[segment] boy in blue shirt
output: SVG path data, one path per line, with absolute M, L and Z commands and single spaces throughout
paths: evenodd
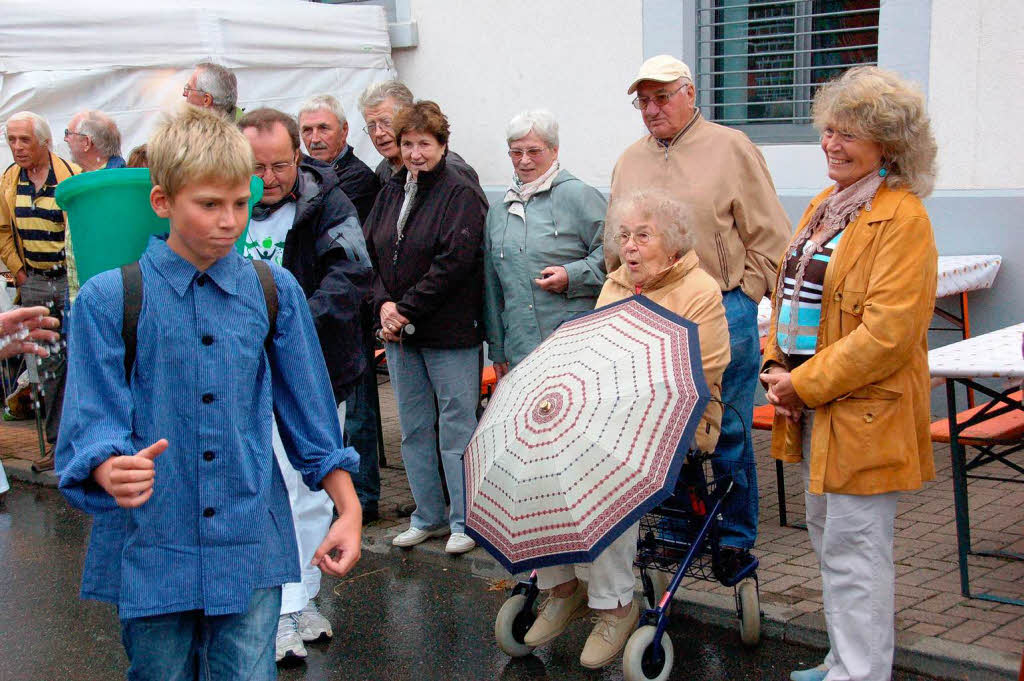
M 170 236 L 152 238 L 139 263 L 144 286 L 137 328 L 136 361 L 126 381 L 123 282 L 118 269 L 97 275 L 83 286 L 70 316 L 68 372 L 64 417 L 56 454 L 61 490 L 71 504 L 95 515 L 83 576 L 82 597 L 116 603 L 129 664 L 128 679 L 276 679 L 275 646 L 281 584 L 299 580 L 298 558 L 287 493 L 271 447 L 271 424 L 274 413 L 291 462 L 309 488 L 327 490 L 340 513 L 311 561 L 325 572 L 341 577 L 360 556 L 361 511 L 348 471 L 358 470 L 358 454 L 344 446 L 324 360 L 302 288 L 286 270 L 271 264 L 278 300 L 275 334 L 269 339 L 268 305 L 253 265 L 234 250 L 248 220 L 249 183 L 255 162 L 247 139 L 229 121 L 207 110 L 191 107 L 161 122 L 148 143 L 154 212 L 170 219 Z

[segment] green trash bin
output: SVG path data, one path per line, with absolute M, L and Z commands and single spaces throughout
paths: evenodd
M 55 193 L 56 202 L 67 214 L 72 244 L 80 285 L 96 274 L 136 261 L 143 254 L 151 235 L 169 232 L 168 219 L 158 217 L 151 208 L 149 197 L 152 186 L 148 168 L 119 168 L 94 171 L 73 176 L 59 184 Z M 253 206 L 262 197 L 263 184 L 261 179 L 254 176 L 251 181 L 250 215 Z M 240 236 L 236 246 L 241 253 L 247 231 Z

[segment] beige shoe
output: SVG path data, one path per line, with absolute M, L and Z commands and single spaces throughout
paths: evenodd
M 585 582 L 579 579 L 575 592 L 567 598 L 557 598 L 549 596 L 540 609 L 536 620 L 524 637 L 524 644 L 531 647 L 536 647 L 544 644 L 552 640 L 562 633 L 571 621 L 584 617 L 590 612 L 587 603 L 587 588 Z
M 634 598 L 629 612 L 626 616 L 620 617 L 608 612 L 599 613 L 593 630 L 587 640 L 581 654 L 580 661 L 583 666 L 592 669 L 598 669 L 606 666 L 616 659 L 624 648 L 628 640 L 637 627 L 640 611 L 637 601 Z

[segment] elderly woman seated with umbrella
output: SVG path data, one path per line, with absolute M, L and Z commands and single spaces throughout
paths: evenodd
M 616 250 L 623 264 L 609 275 L 597 302 L 598 308 L 639 294 L 697 325 L 704 378 L 713 398 L 697 423 L 694 447 L 703 451 L 713 451 L 718 437 L 722 408 L 719 402 L 722 374 L 730 358 L 728 330 L 719 285 L 699 267 L 689 228 L 689 213 L 685 207 L 665 195 L 653 192 L 638 192 L 616 199 L 610 211 L 605 233 L 605 248 Z M 535 621 L 523 640 L 528 646 L 539 646 L 559 636 L 569 623 L 594 609 L 598 621 L 586 642 L 579 661 L 591 669 L 608 665 L 619 655 L 637 624 L 640 608 L 633 598 L 635 580 L 632 568 L 638 536 L 636 523 L 609 544 L 590 565 L 589 585 L 576 577 L 574 564 L 538 568 L 538 587 L 551 590 Z M 621 386 L 624 400 L 636 399 L 628 395 L 639 386 Z

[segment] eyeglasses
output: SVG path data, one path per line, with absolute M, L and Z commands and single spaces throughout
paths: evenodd
M 65 129 L 64 132 L 64 137 L 65 139 L 70 136 L 75 135 L 88 137 L 88 135 L 83 133 L 74 132 L 69 129 Z
M 207 94 L 205 91 L 185 85 L 183 89 L 183 96 L 188 97 L 190 92 L 196 92 L 202 94 Z
M 625 246 L 631 238 L 638 245 L 647 245 L 656 235 L 646 232 L 633 233 L 629 232 L 620 232 L 615 235 L 616 242 L 621 246 Z
M 392 120 L 388 119 L 383 119 L 377 122 L 370 122 L 362 129 L 366 134 L 373 135 L 379 128 L 383 131 L 392 131 Z
M 295 166 L 295 162 L 277 162 L 268 167 L 263 164 L 256 164 L 254 167 L 254 174 L 261 177 L 265 174 L 268 169 L 275 175 L 279 176 L 287 171 L 291 167 Z
M 508 154 L 510 158 L 517 161 L 521 159 L 525 154 L 531 159 L 537 159 L 548 149 L 542 148 L 530 148 L 525 150 L 519 149 L 509 149 Z
M 685 83 L 671 93 L 660 93 L 656 94 L 651 97 L 636 97 L 632 102 L 633 106 L 637 109 L 642 111 L 646 109 L 652 100 L 658 108 L 663 108 L 675 94 L 686 87 L 688 83 Z

